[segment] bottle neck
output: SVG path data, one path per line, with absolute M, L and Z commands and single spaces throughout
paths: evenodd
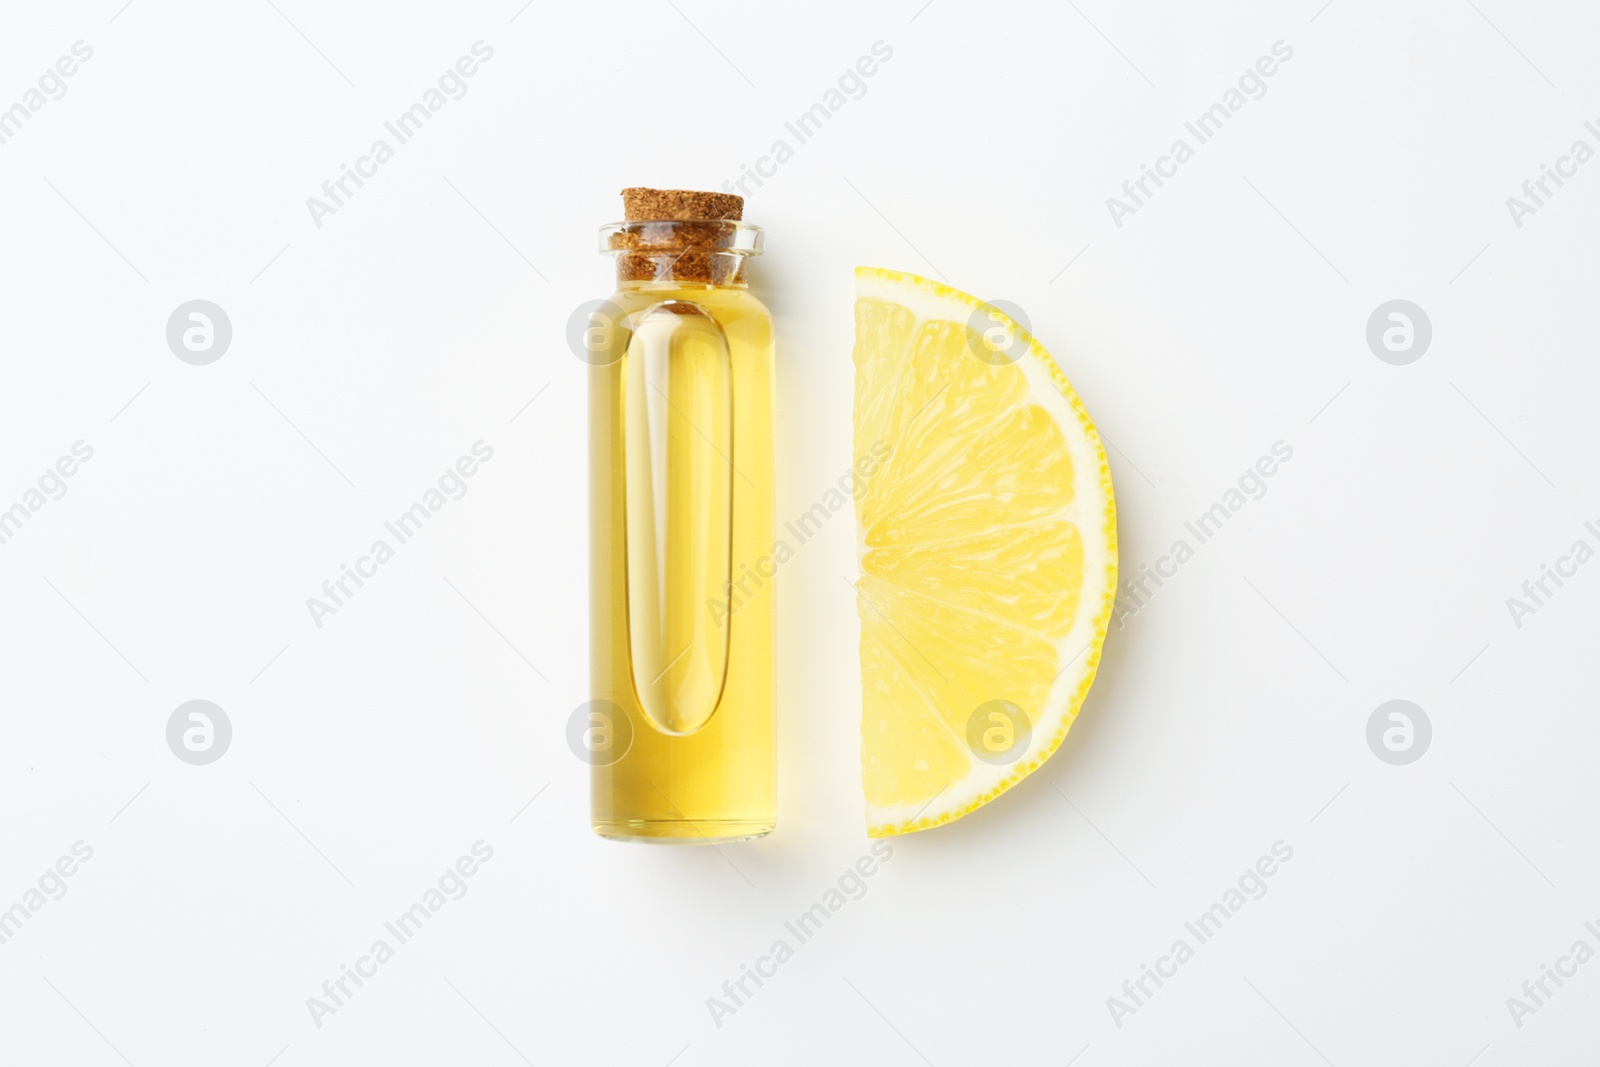
M 736 220 L 654 220 L 614 223 L 601 229 L 601 250 L 615 256 L 618 287 L 672 286 L 747 287 L 745 259 L 761 253 L 762 229 Z
M 748 287 L 743 254 L 709 251 L 687 247 L 678 251 L 622 252 L 616 256 L 616 277 L 619 288 L 639 288 L 669 286 Z

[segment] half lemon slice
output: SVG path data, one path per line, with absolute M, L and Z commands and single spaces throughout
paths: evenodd
M 1051 355 L 1008 315 L 968 294 L 914 275 L 861 267 L 857 270 L 854 444 L 864 485 L 857 502 L 861 580 L 857 583 L 862 685 L 862 768 L 869 835 L 880 838 L 941 825 L 975 810 L 1026 777 L 1057 749 L 1074 720 L 1095 675 L 1113 606 L 1116 580 L 1116 528 L 1109 464 L 1089 414 Z

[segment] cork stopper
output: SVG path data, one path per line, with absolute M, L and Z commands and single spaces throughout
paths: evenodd
M 743 255 L 730 248 L 746 225 L 742 223 L 743 197 L 719 192 L 628 187 L 622 190 L 625 219 L 608 237 L 609 248 L 617 252 L 617 273 L 620 281 L 666 280 L 716 285 L 744 284 Z
M 660 190 L 642 187 L 630 187 L 622 190 L 626 221 L 723 220 L 738 220 L 742 218 L 743 198 L 737 195 L 713 192 L 682 190 Z

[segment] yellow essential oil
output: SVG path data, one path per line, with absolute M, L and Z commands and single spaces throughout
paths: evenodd
M 740 220 L 742 199 L 718 194 L 625 189 L 626 221 L 602 228 L 602 248 L 617 258 L 618 291 L 590 319 L 591 621 L 591 818 L 597 834 L 619 840 L 695 843 L 750 839 L 772 831 L 776 816 L 773 469 L 774 348 L 770 314 L 747 289 L 744 260 L 761 252 L 761 230 Z

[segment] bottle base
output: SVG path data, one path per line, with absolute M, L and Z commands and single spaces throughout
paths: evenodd
M 771 821 L 727 820 L 630 820 L 618 822 L 596 822 L 591 825 L 596 834 L 608 840 L 639 843 L 692 845 L 733 843 L 758 839 L 770 833 L 776 825 Z

